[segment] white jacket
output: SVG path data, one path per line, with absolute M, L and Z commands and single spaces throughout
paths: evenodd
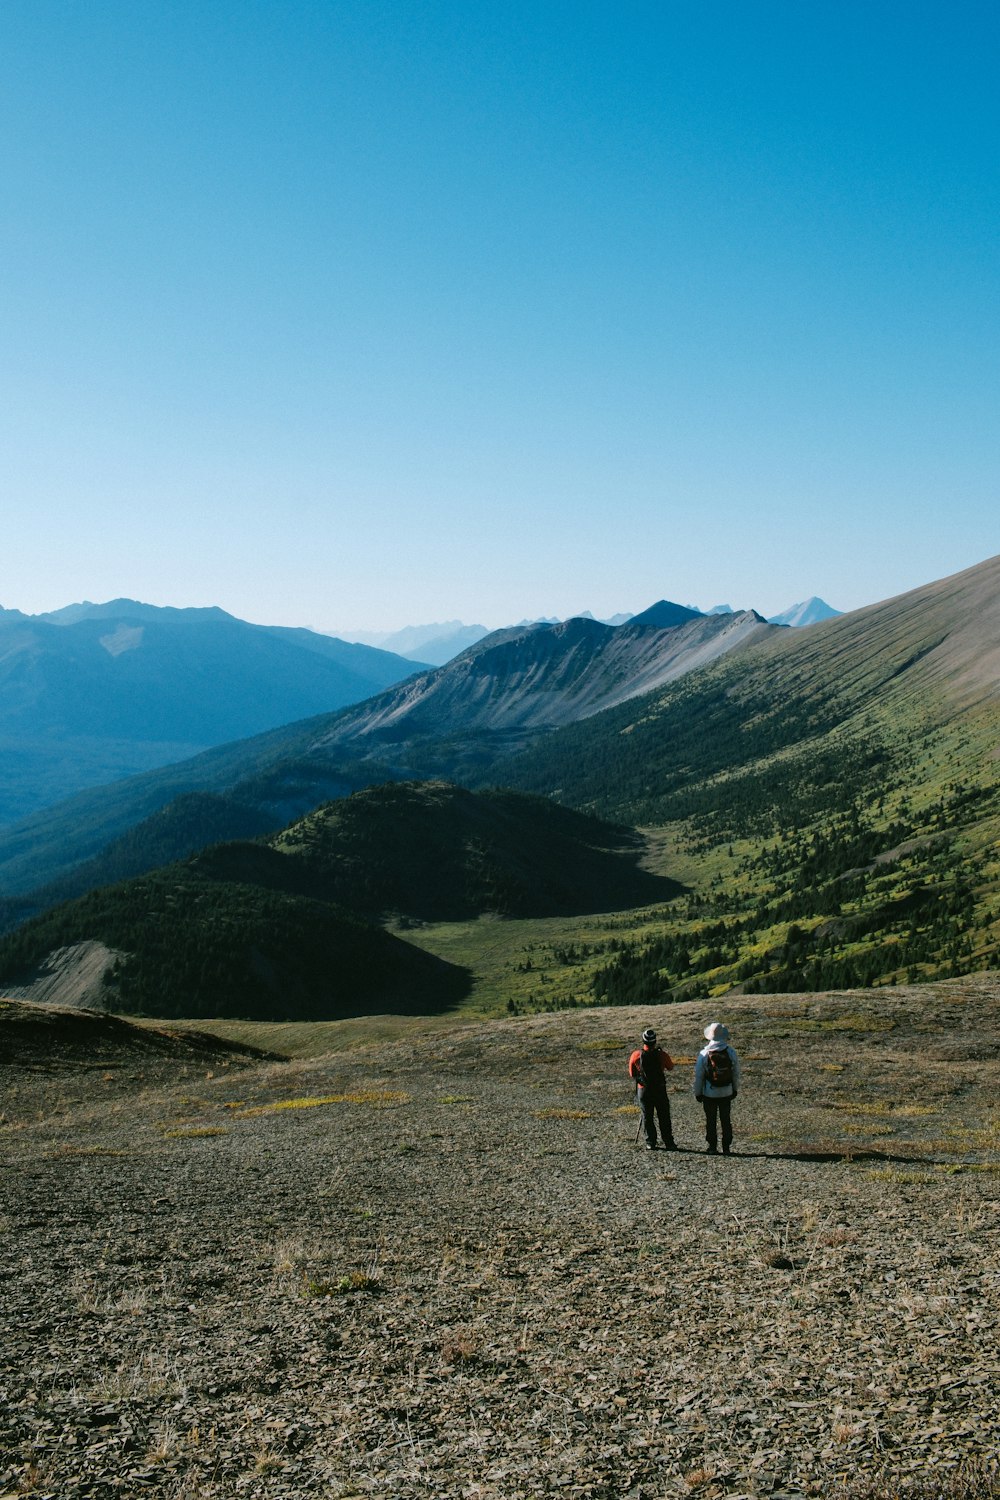
M 713 1041 L 704 1047 L 698 1055 L 695 1064 L 693 1090 L 696 1096 L 702 1096 L 710 1098 L 728 1098 L 738 1091 L 740 1084 L 740 1066 L 738 1057 L 733 1047 Z M 717 1087 L 708 1082 L 706 1060 L 710 1051 L 727 1051 L 731 1061 L 734 1085 Z

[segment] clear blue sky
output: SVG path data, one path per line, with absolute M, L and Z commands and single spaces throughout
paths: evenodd
M 855 0 L 492 0 L 2 0 L 0 33 L 0 604 L 31 612 L 124 594 L 163 604 L 218 604 L 245 618 L 325 629 L 378 628 L 456 617 L 492 626 L 528 616 L 641 609 L 658 597 L 777 610 L 813 592 L 849 609 L 970 565 L 1000 551 L 1000 89 L 1000 10 L 992 3 Z

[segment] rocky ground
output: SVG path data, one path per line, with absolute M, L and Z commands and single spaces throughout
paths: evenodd
M 0 1247 L 4 1333 L 0 1423 L 0 1497 L 255 1497 L 463 1497 L 490 1500 L 556 1495 L 594 1500 L 662 1500 L 672 1496 L 995 1495 L 998 1436 L 998 1026 L 1000 975 L 927 986 L 837 995 L 738 998 L 719 1007 L 745 1063 L 734 1158 L 707 1157 L 688 1082 L 706 1005 L 573 1013 L 456 1026 L 451 1034 L 290 1063 L 228 1054 L 201 1040 L 59 1039 L 58 1025 L 40 1029 L 25 1006 L 0 1008 Z M 652 1019 L 679 1064 L 673 1110 L 681 1152 L 651 1154 L 634 1145 L 636 1116 L 623 1073 L 635 1036 Z

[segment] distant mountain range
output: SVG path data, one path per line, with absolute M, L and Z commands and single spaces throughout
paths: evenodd
M 102 604 L 80 603 L 45 615 L 28 616 L 16 610 L 0 610 L 0 824 L 10 823 L 89 786 L 110 782 L 163 764 L 186 759 L 204 749 L 365 699 L 417 670 L 417 664 L 387 652 L 345 642 L 306 630 L 251 625 L 216 609 L 159 608 L 124 599 Z
M 347 638 L 432 665 L 442 665 L 492 632 L 480 624 L 467 625 L 457 620 L 417 626 L 410 626 L 394 632 L 373 632 L 349 633 Z M 791 606 L 780 614 L 769 618 L 769 623 L 802 626 L 840 614 L 814 595 L 807 601 Z M 649 623 L 667 623 L 665 617 L 655 621 L 651 612 L 662 608 L 660 603 L 638 614 L 621 612 L 601 620 L 607 625 L 618 626 L 637 619 Z M 705 612 L 694 606 L 671 605 L 669 609 L 682 612 L 673 622 L 701 614 L 737 614 L 729 604 L 718 604 Z M 520 626 L 563 623 L 557 616 L 521 621 Z M 568 618 L 596 619 L 591 611 L 585 610 Z
M 239 838 L 250 821 L 275 829 L 323 801 L 375 782 L 440 776 L 468 780 L 487 776 L 491 767 L 553 729 L 667 683 L 774 630 L 755 613 L 706 617 L 684 610 L 685 624 L 665 628 L 632 622 L 617 628 L 580 618 L 495 632 L 440 668 L 424 671 L 359 705 L 217 749 L 112 786 L 97 788 L 0 831 L 0 892 L 8 896 L 66 880 L 85 862 L 95 882 L 109 869 L 115 878 L 151 866 L 141 858 L 142 838 L 129 832 L 146 821 L 152 845 L 162 858 L 174 836 L 173 858 L 193 852 L 197 828 L 207 816 L 219 838 L 230 815 Z M 174 799 L 191 793 L 210 794 L 223 804 L 186 803 L 180 817 L 163 812 Z
M 36 616 L 0 607 L 0 828 L 90 787 L 110 784 L 157 767 L 182 762 L 210 748 L 366 700 L 415 673 L 454 660 L 484 640 L 570 622 L 533 621 L 490 635 L 484 626 L 451 621 L 406 629 L 380 638 L 382 646 L 345 641 L 308 630 L 252 625 L 217 608 L 176 609 L 121 599 L 99 604 L 84 602 Z M 637 624 L 669 628 L 704 616 L 695 608 L 661 601 L 639 614 L 598 623 L 588 611 L 573 619 L 623 630 Z M 774 623 L 805 624 L 835 612 L 815 598 L 777 617 Z M 732 614 L 720 605 L 711 614 Z
M 457 620 L 409 627 L 393 632 L 375 632 L 352 634 L 352 639 L 429 665 L 441 665 L 490 633 L 486 627 L 478 624 L 466 625 Z

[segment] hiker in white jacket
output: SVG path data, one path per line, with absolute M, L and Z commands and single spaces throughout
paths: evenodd
M 705 1113 L 708 1154 L 718 1154 L 718 1124 L 721 1119 L 722 1149 L 724 1155 L 730 1155 L 733 1135 L 731 1119 L 731 1107 L 738 1094 L 740 1079 L 740 1064 L 736 1052 L 729 1044 L 729 1029 L 723 1023 L 713 1022 L 703 1031 L 708 1044 L 699 1054 L 695 1062 L 694 1081 L 694 1093 L 697 1100 L 702 1103 Z

